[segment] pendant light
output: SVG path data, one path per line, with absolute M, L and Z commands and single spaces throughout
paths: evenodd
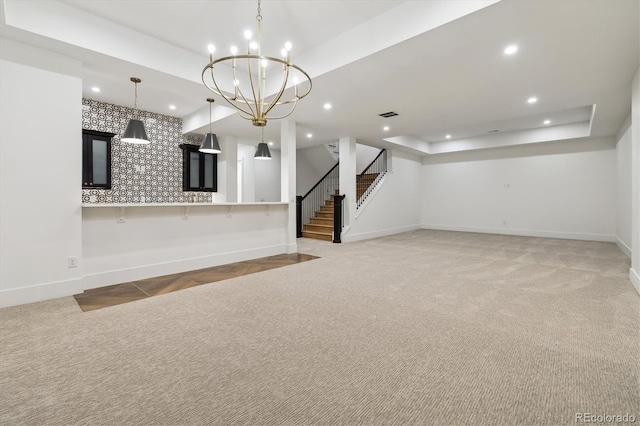
M 271 160 L 271 155 L 268 146 L 264 141 L 264 126 L 261 127 L 262 133 L 262 139 L 261 143 L 259 143 L 256 149 L 256 152 L 254 156 L 255 159 L 264 160 Z
M 134 108 L 134 118 L 129 121 L 125 131 L 122 135 L 121 140 L 123 142 L 137 144 L 149 144 L 150 142 L 145 130 L 143 122 L 138 119 L 137 100 L 137 84 L 141 82 L 141 79 L 135 77 L 131 77 L 130 80 L 134 83 L 135 87 Z
M 206 134 L 203 140 L 199 149 L 200 152 L 213 154 L 222 153 L 216 135 L 212 133 L 212 112 L 211 110 L 214 99 L 210 98 L 206 98 L 207 102 L 209 102 L 209 113 L 210 118 L 209 123 L 209 133 Z

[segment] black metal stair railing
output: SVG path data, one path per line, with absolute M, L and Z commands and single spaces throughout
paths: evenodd
M 303 225 L 310 223 L 310 219 L 314 216 L 315 212 L 320 210 L 327 200 L 331 199 L 337 189 L 339 189 L 339 161 L 304 195 L 296 197 L 296 206 L 297 226 L 296 233 L 298 238 L 302 237 L 302 233 Z
M 357 208 L 359 208 L 373 191 L 379 182 L 387 171 L 387 152 L 384 148 L 365 169 L 363 172 L 356 176 L 356 191 L 359 195 L 357 203 Z

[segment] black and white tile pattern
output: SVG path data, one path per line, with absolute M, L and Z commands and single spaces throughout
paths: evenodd
M 112 189 L 83 189 L 82 198 L 83 203 L 170 203 L 189 202 L 194 194 L 197 202 L 212 202 L 212 194 L 205 192 L 182 192 L 182 151 L 179 145 L 183 143 L 200 145 L 199 139 L 181 134 L 182 122 L 180 118 L 138 110 L 137 118 L 143 121 L 151 143 L 147 145 L 128 144 L 120 142 L 120 135 L 124 132 L 129 120 L 134 117 L 134 109 L 83 98 L 82 123 L 84 129 L 115 133 L 112 142 Z

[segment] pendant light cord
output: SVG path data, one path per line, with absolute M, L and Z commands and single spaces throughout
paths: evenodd
M 137 107 L 137 98 L 138 94 L 137 89 L 137 84 L 141 82 L 140 78 L 135 77 L 131 77 L 130 79 L 134 84 L 134 118 L 137 119 L 139 118 L 139 115 Z

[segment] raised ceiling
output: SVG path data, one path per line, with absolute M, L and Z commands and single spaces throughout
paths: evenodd
M 482 1 L 266 1 L 262 3 L 264 50 L 277 52 L 286 39 L 294 42 L 293 61 L 309 71 L 314 80 L 313 92 L 301 103 L 292 117 L 298 124 L 298 147 L 334 142 L 341 137 L 351 137 L 373 146 L 397 146 L 421 154 L 433 154 L 466 147 L 473 149 L 473 139 L 491 137 L 490 129 L 502 132 L 496 143 L 509 144 L 505 132 L 515 133 L 555 127 L 557 131 L 545 130 L 547 139 L 614 136 L 630 112 L 630 84 L 640 62 L 639 1 L 528 1 L 524 0 Z M 139 105 L 142 109 L 185 118 L 185 131 L 204 134 L 208 107 L 205 99 L 211 95 L 200 82 L 200 73 L 207 61 L 206 45 L 213 42 L 221 50 L 242 42 L 242 31 L 255 25 L 256 3 L 252 1 L 197 1 L 3 0 L 2 5 L 2 37 L 82 60 L 84 97 L 125 105 L 132 105 L 131 76 L 140 76 Z M 257 140 L 259 131 L 218 103 L 214 132 Z M 279 123 L 269 122 L 265 137 L 278 142 Z M 504 55 L 504 47 L 516 43 L 520 50 L 513 56 Z M 384 119 L 377 114 L 395 110 L 400 115 Z M 533 95 L 539 100 L 534 105 L 526 102 Z M 333 105 L 329 111 L 322 107 L 327 101 Z M 100 93 L 90 91 L 98 85 Z

